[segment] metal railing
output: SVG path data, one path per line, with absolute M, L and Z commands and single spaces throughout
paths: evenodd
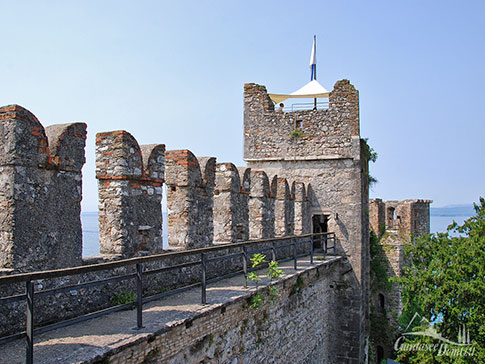
M 313 264 L 314 251 L 315 245 L 327 255 L 330 248 L 335 256 L 335 233 L 319 233 L 277 238 L 255 240 L 244 242 L 232 243 L 204 248 L 127 259 L 110 262 L 63 269 L 18 274 L 0 277 L 0 285 L 25 283 L 25 294 L 18 294 L 0 298 L 0 305 L 26 300 L 26 330 L 8 336 L 0 337 L 0 344 L 26 337 L 26 363 L 33 364 L 33 356 L 34 336 L 39 334 L 122 310 L 137 308 L 137 328 L 141 329 L 143 325 L 143 304 L 196 287 L 201 286 L 201 304 L 207 304 L 207 284 L 242 273 L 244 273 L 244 286 L 247 287 L 247 276 L 250 271 L 261 268 L 248 268 L 248 262 L 252 254 L 271 251 L 271 258 L 276 261 L 276 253 L 277 249 L 292 248 L 291 256 L 278 260 L 283 261 L 293 260 L 295 271 L 299 257 L 310 255 L 310 263 Z M 34 306 L 35 298 L 112 283 L 125 281 L 135 279 L 136 289 L 136 300 L 126 303 L 96 311 L 41 327 L 34 328 Z M 197 265 L 201 268 L 200 281 L 147 297 L 143 297 L 143 278 L 154 274 Z M 135 266 L 136 272 L 62 287 L 34 291 L 34 282 L 38 280 L 50 279 L 113 269 L 128 266 Z M 207 280 L 207 263 L 229 259 L 242 258 L 242 270 L 235 270 L 227 274 Z M 144 271 L 143 264 L 179 257 L 199 255 L 200 260 Z M 210 253 L 220 251 L 229 248 L 240 248 L 241 252 L 215 257 L 209 257 Z M 310 245 L 309 253 L 297 255 L 297 245 Z M 248 250 L 252 245 L 270 243 L 270 247 Z M 333 241 L 333 246 L 328 246 L 328 241 Z M 290 243 L 278 244 L 289 239 Z
M 314 109 L 314 102 L 307 102 L 303 103 L 295 103 L 290 105 L 292 106 L 287 106 L 283 108 L 284 113 L 285 112 L 289 112 L 298 111 L 310 110 Z M 330 108 L 329 107 L 329 102 L 327 101 L 321 101 L 317 102 L 317 110 L 321 110 Z

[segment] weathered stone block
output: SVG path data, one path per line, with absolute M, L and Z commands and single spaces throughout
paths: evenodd
M 144 145 L 140 147 L 134 137 L 126 131 L 116 131 L 96 134 L 96 176 L 98 180 L 99 206 L 100 250 L 101 254 L 115 254 L 124 257 L 129 257 L 159 253 L 162 249 L 162 221 L 161 204 L 163 191 L 162 187 L 165 176 L 165 146 L 161 144 Z
M 265 171 L 250 170 L 250 189 L 248 205 L 249 215 L 249 239 L 259 239 L 274 237 L 274 200 L 271 196 L 269 181 Z
M 176 151 L 167 151 L 166 158 L 167 209 L 168 215 L 168 233 L 170 246 L 184 248 L 197 248 L 211 245 L 213 241 L 213 202 L 215 178 L 215 169 L 216 161 L 214 157 L 209 157 L 197 159 L 190 150 L 178 150 Z M 202 171 L 200 164 L 202 162 Z
M 214 241 L 220 243 L 240 241 L 248 239 L 248 211 L 247 199 L 242 185 L 237 167 L 231 163 L 220 163 L 216 165 L 215 180 L 214 209 Z
M 86 123 L 76 123 L 50 126 L 45 129 L 32 113 L 18 105 L 11 105 L 0 108 L 0 150 L 0 184 L 1 188 L 0 203 L 2 207 L 0 229 L 0 267 L 26 271 L 62 268 L 81 264 L 82 248 L 82 234 L 80 216 L 80 204 L 82 197 L 82 180 L 81 169 L 85 162 L 84 151 L 86 135 Z

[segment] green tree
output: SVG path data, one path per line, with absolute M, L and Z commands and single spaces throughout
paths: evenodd
M 445 233 L 427 235 L 419 238 L 412 244 L 406 245 L 405 250 L 409 265 L 404 269 L 402 277 L 398 279 L 402 289 L 403 310 L 400 320 L 401 328 L 410 331 L 407 327 L 416 312 L 428 320 L 432 324 L 424 324 L 422 320 L 413 331 L 421 331 L 430 325 L 443 337 L 456 342 L 463 338 L 463 324 L 469 332 L 469 337 L 474 349 L 470 356 L 453 356 L 438 350 L 410 350 L 408 345 L 405 351 L 402 346 L 398 353 L 398 361 L 405 363 L 485 363 L 485 199 L 480 197 L 480 204 L 475 206 L 476 215 L 468 219 L 460 226 L 454 222 Z M 440 340 L 424 336 L 406 335 L 406 344 L 441 344 Z

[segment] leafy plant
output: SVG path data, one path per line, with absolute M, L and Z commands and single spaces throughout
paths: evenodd
M 277 289 L 273 286 L 269 286 L 271 287 L 268 287 L 268 296 L 271 304 L 272 303 L 274 302 L 276 298 L 280 296 L 280 294 Z
M 247 279 L 250 280 L 257 282 L 261 280 L 261 276 L 260 278 L 255 272 L 250 272 L 249 274 L 248 272 Z
M 124 304 L 134 302 L 137 298 L 134 292 L 127 290 L 126 290 L 114 294 L 111 298 L 111 301 L 115 306 Z
M 268 264 L 268 269 L 265 273 L 268 278 L 272 281 L 272 280 L 280 278 L 283 272 L 279 267 L 278 262 L 271 260 Z M 250 259 L 251 265 L 252 268 L 256 268 L 263 264 L 267 262 L 264 254 L 259 253 L 255 253 Z M 260 307 L 264 303 L 264 299 L 259 292 L 254 296 L 252 297 L 248 306 L 254 309 Z M 272 303 L 278 295 L 280 295 L 276 288 L 271 285 L 268 289 L 268 295 Z M 247 279 L 255 282 L 257 287 L 259 281 L 262 279 L 255 272 L 251 272 L 247 274 Z
M 362 146 L 363 146 L 363 156 L 364 160 L 375 163 L 376 162 L 378 157 L 378 153 L 368 144 L 368 138 L 364 138 Z M 367 165 L 366 171 L 365 171 L 367 176 L 369 187 L 371 187 L 379 181 L 369 173 L 369 169 Z M 365 166 L 368 163 L 364 163 Z
M 415 243 L 404 246 L 409 264 L 398 281 L 402 287 L 403 310 L 400 321 L 405 329 L 414 315 L 418 313 L 429 321 L 434 329 L 443 337 L 458 342 L 461 328 L 465 325 L 474 350 L 473 355 L 465 356 L 438 355 L 432 351 L 398 351 L 398 360 L 410 363 L 485 363 L 485 199 L 480 197 L 480 204 L 475 206 L 476 215 L 471 217 L 460 226 L 454 223 L 449 226 L 446 233 L 426 235 L 418 238 Z M 421 335 L 406 339 L 408 344 L 425 343 L 427 339 Z M 454 237 L 452 233 L 459 235 Z
M 265 273 L 268 277 L 271 280 L 280 278 L 280 277 L 283 273 L 283 272 L 280 268 L 279 270 L 279 265 L 277 261 L 270 261 L 269 264 L 268 271 L 265 272 Z
M 301 138 L 305 137 L 305 133 L 300 129 L 296 128 L 298 129 L 294 129 L 290 134 L 290 137 L 293 139 Z
M 252 264 L 252 268 L 255 268 L 262 264 L 263 264 L 267 261 L 265 260 L 266 256 L 263 254 L 259 253 L 255 253 L 250 259 L 250 260 Z
M 264 302 L 264 300 L 260 293 L 258 292 L 251 298 L 249 307 L 253 309 L 256 309 L 260 307 Z

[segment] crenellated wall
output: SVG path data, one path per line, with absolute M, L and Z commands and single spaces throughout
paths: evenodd
M 225 243 L 239 241 L 243 241 L 248 239 L 248 206 L 244 194 L 243 188 L 237 167 L 231 163 L 218 163 L 216 166 L 215 179 L 214 204 L 214 242 L 219 243 Z
M 291 193 L 294 197 L 294 210 L 293 208 L 294 215 L 294 234 L 296 235 L 307 234 L 311 232 L 311 222 L 309 216 L 309 203 L 306 188 L 304 183 L 300 182 L 293 182 L 292 184 Z
M 294 230 L 293 215 L 294 217 L 294 199 L 290 192 L 290 188 L 286 179 L 276 176 L 272 179 L 272 190 L 275 191 L 274 200 L 275 236 L 281 237 L 282 236 L 292 235 Z
M 429 207 L 431 200 L 415 199 L 409 199 L 400 201 L 394 200 L 384 201 L 378 198 L 369 200 L 370 209 L 369 214 L 371 228 L 379 237 L 385 230 L 394 230 L 399 232 L 407 237 L 411 235 L 418 236 L 424 234 L 428 234 L 430 231 L 429 218 L 430 220 Z
M 44 128 L 37 118 L 25 108 L 17 105 L 11 105 L 0 108 L 0 182 L 0 268 L 28 271 L 62 268 L 81 264 L 82 254 L 82 234 L 80 216 L 80 204 L 82 196 L 82 184 L 81 169 L 85 162 L 84 150 L 86 135 L 86 124 L 78 123 L 55 125 Z
M 139 146 L 134 137 L 126 131 L 101 132 L 96 135 L 96 178 L 98 179 L 99 207 L 100 253 L 117 255 L 125 258 L 129 257 L 159 253 L 162 251 L 162 216 L 161 207 L 165 168 L 165 148 L 164 144 Z
M 276 112 L 264 86 L 246 83 L 244 91 L 244 157 L 249 167 L 237 167 L 230 163 L 217 163 L 214 157 L 198 158 L 188 149 L 166 151 L 163 144 L 140 146 L 131 134 L 123 130 L 96 134 L 96 174 L 99 190 L 100 257 L 85 259 L 90 263 L 162 252 L 162 194 L 164 182 L 167 188 L 168 244 L 170 249 L 190 249 L 251 239 L 262 239 L 317 231 L 311 222 L 320 222 L 317 228 L 335 232 L 337 253 L 344 256 L 337 274 L 322 289 L 332 288 L 332 305 L 339 308 L 339 313 L 327 328 L 339 333 L 328 338 L 327 344 L 335 362 L 359 363 L 365 360 L 364 342 L 368 331 L 369 240 L 368 231 L 370 210 L 372 226 L 379 226 L 383 219 L 389 228 L 421 232 L 426 231 L 425 219 L 429 219 L 429 204 L 414 202 L 412 207 L 386 202 L 397 214 L 390 220 L 390 211 L 377 203 L 369 205 L 368 194 L 366 143 L 359 137 L 359 92 L 345 79 L 336 83 L 330 95 L 328 109 L 291 112 Z M 0 160 L 0 268 L 38 270 L 80 265 L 82 244 L 80 217 L 81 179 L 87 125 L 80 123 L 53 126 L 45 129 L 31 113 L 17 105 L 0 108 L 2 154 Z M 198 279 L 199 272 L 194 268 L 158 280 L 154 278 L 145 288 L 152 292 Z M 106 293 L 99 295 L 104 301 L 89 302 L 63 297 L 68 308 L 81 306 L 87 311 L 107 306 Z M 228 268 L 221 264 L 209 269 L 211 278 Z M 48 321 L 57 313 L 47 310 L 43 321 Z M 12 312 L 0 312 L 3 317 L 11 318 Z M 115 285 L 114 291 L 120 292 L 122 285 Z M 55 282 L 48 288 L 54 288 L 62 283 Z M 296 300 L 295 306 L 303 306 L 303 302 Z
M 251 170 L 263 170 L 269 175 L 305 183 L 308 199 L 308 209 L 301 210 L 307 213 L 309 223 L 320 221 L 319 227 L 310 225 L 311 230 L 317 232 L 324 228 L 335 233 L 337 253 L 348 256 L 350 274 L 342 279 L 353 289 L 341 296 L 342 313 L 340 317 L 349 339 L 342 351 L 347 353 L 352 352 L 351 356 L 339 355 L 338 360 L 354 363 L 359 363 L 365 359 L 365 338 L 368 332 L 368 293 L 369 275 L 368 194 L 367 183 L 368 158 L 365 142 L 360 137 L 359 102 L 359 91 L 347 80 L 338 80 L 330 93 L 328 109 L 283 112 L 275 110 L 265 86 L 251 83 L 244 85 L 244 158 Z M 294 209 L 300 209 L 304 204 L 297 204 Z M 348 300 L 347 293 L 353 300 Z
M 264 171 L 258 170 L 250 170 L 250 186 L 248 206 L 249 210 L 249 239 L 262 239 L 272 237 L 274 236 L 274 200 L 272 196 L 268 177 Z
M 215 178 L 215 158 L 200 158 L 201 165 L 193 153 L 188 150 L 177 150 L 175 151 L 167 151 L 166 158 L 167 209 L 168 215 L 168 227 L 169 243 L 171 247 L 184 248 L 197 248 L 211 245 L 213 240 L 213 198 Z

